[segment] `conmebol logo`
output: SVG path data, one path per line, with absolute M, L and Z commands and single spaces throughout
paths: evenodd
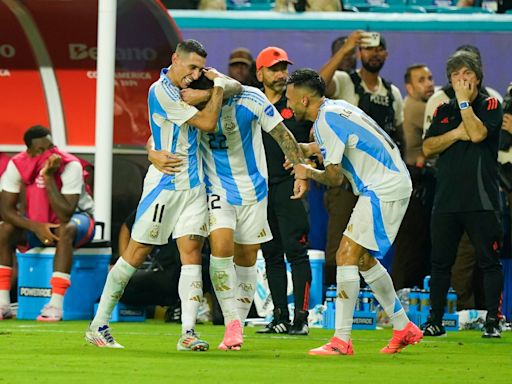
M 151 61 L 156 59 L 157 53 L 155 49 L 147 47 L 143 48 L 137 47 L 133 47 L 129 48 L 116 48 L 116 59 L 118 60 Z M 84 60 L 88 59 L 97 60 L 97 47 L 93 46 L 89 47 L 87 44 L 77 43 L 71 43 L 68 45 L 69 49 L 69 56 L 71 60 Z

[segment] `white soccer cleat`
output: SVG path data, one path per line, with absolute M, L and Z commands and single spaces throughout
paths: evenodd
M 41 311 L 40 315 L 38 316 L 36 320 L 38 321 L 49 322 L 54 322 L 61 321 L 63 317 L 63 312 L 62 308 L 46 304 Z
M 125 348 L 121 344 L 117 343 L 113 337 L 110 332 L 110 327 L 106 324 L 99 327 L 93 329 L 91 326 L 86 330 L 85 336 L 85 340 L 89 343 L 98 347 L 105 348 Z
M 9 305 L 3 305 L 5 306 L 0 306 L 0 320 L 10 319 L 13 318 L 13 314 L 11 310 Z

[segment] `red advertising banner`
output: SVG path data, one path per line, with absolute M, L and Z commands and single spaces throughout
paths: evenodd
M 26 0 L 22 2 L 0 2 L 0 108 L 0 128 L 9 127 L 9 135 L 1 135 L 0 146 L 20 144 L 23 133 L 30 125 L 39 124 L 50 126 L 54 135 L 60 130 L 67 146 L 91 147 L 91 152 L 95 144 L 95 122 L 97 34 L 98 2 L 89 0 L 64 1 L 56 0 Z M 147 94 L 150 84 L 157 79 L 161 68 L 169 65 L 171 55 L 181 38 L 179 31 L 165 9 L 158 1 L 136 0 L 118 0 L 116 39 L 116 60 L 114 114 L 114 145 L 119 146 L 143 146 L 149 136 L 147 109 Z

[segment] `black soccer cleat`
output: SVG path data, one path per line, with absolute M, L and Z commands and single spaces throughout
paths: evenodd
M 501 338 L 501 331 L 498 320 L 494 318 L 487 318 L 485 325 L 484 323 L 482 338 Z

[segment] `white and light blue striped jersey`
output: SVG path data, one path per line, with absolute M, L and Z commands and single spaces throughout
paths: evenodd
M 249 205 L 260 201 L 268 195 L 268 181 L 267 166 L 262 139 L 261 128 L 268 133 L 283 120 L 280 114 L 261 91 L 253 87 L 243 86 L 243 92 L 225 101 L 221 111 L 215 133 L 201 133 L 201 151 L 207 192 L 223 196 L 231 205 Z
M 358 195 L 376 195 L 381 201 L 393 201 L 409 197 L 412 190 L 412 183 L 407 168 L 401 157 L 398 147 L 380 127 L 367 115 L 363 111 L 343 100 L 334 100 L 326 99 L 320 108 L 319 114 L 314 125 L 314 131 L 315 139 L 320 146 L 326 167 L 331 164 L 341 164 L 342 172 L 352 185 L 354 193 Z
M 163 68 L 159 80 L 152 84 L 149 90 L 148 98 L 149 122 L 156 150 L 165 150 L 180 155 L 183 159 L 183 165 L 180 171 L 172 175 L 164 175 L 151 165 L 145 178 L 153 181 L 159 180 L 160 189 L 175 190 L 184 190 L 191 189 L 200 185 L 203 179 L 201 161 L 199 150 L 199 137 L 198 130 L 186 122 L 199 111 L 194 107 L 189 105 L 180 98 L 180 89 L 172 83 L 167 76 L 168 68 Z

